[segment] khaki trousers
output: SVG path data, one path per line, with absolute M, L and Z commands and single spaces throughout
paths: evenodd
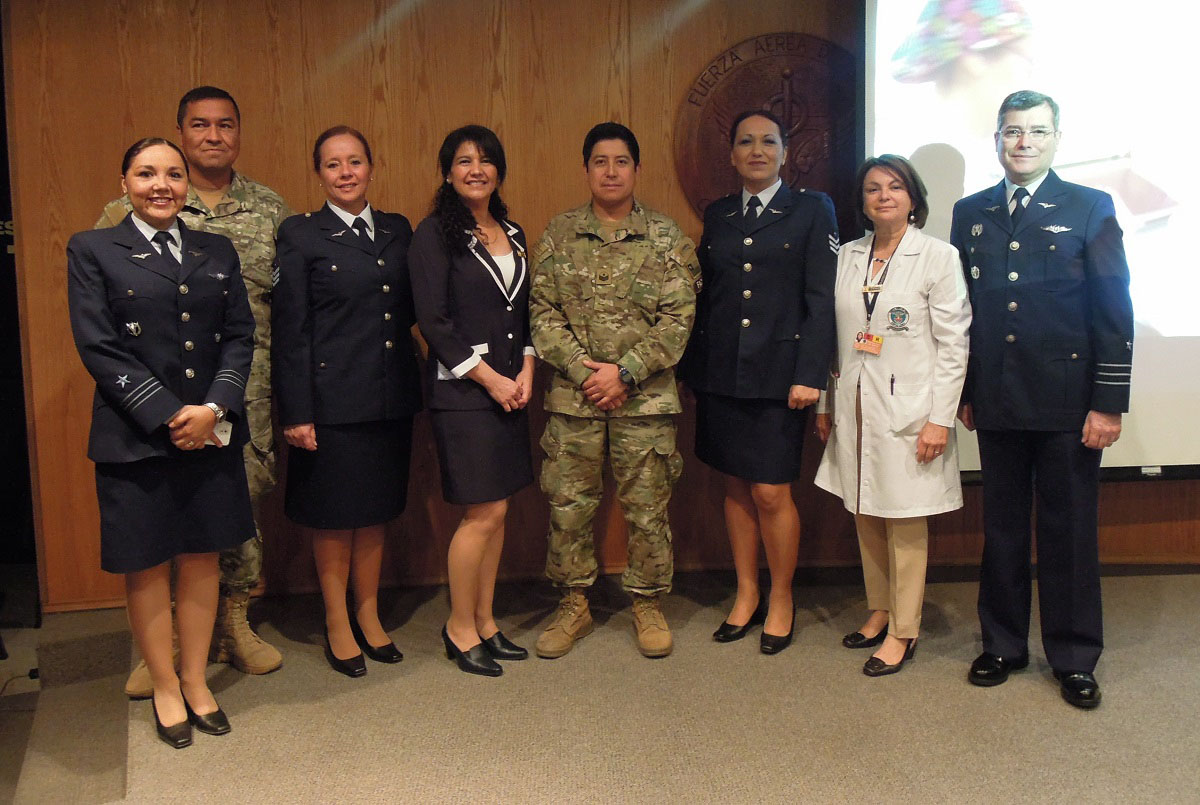
M 899 639 L 918 637 L 925 584 L 928 548 L 927 517 L 887 518 L 858 514 L 855 517 L 869 609 L 889 612 L 889 634 Z

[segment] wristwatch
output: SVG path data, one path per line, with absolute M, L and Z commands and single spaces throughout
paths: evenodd
M 216 417 L 216 422 L 220 423 L 220 422 L 224 421 L 226 414 L 226 408 L 214 402 L 206 402 L 203 406 L 210 408 L 214 413 Z
M 618 365 L 618 373 L 619 379 L 629 387 L 633 387 L 635 384 L 635 380 L 632 374 L 625 367 Z

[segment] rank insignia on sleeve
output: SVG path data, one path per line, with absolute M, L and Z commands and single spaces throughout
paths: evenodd
M 141 335 L 142 329 L 139 322 L 127 322 L 125 325 L 127 332 L 134 337 Z
M 701 293 L 703 286 L 703 281 L 701 277 L 697 276 L 694 281 L 694 291 L 697 295 Z
M 829 248 L 835 255 L 838 252 L 840 245 L 839 235 L 832 233 L 828 237 Z
M 978 237 L 982 234 L 983 228 L 981 223 L 977 223 L 972 226 L 971 231 L 972 236 Z
M 116 382 L 122 389 L 130 383 L 127 375 L 121 375 L 117 377 Z

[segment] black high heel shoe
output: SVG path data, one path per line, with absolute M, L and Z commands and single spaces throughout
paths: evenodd
M 340 659 L 333 654 L 328 635 L 327 629 L 325 635 L 325 657 L 330 666 L 336 671 L 353 678 L 363 677 L 367 671 L 364 658 L 362 653 L 347 659 Z
M 403 661 L 403 655 L 392 641 L 378 647 L 370 645 L 356 620 L 351 617 L 350 622 L 352 633 L 356 641 L 367 657 L 377 662 L 393 664 Z
M 895 664 L 888 664 L 879 658 L 874 656 L 870 657 L 863 666 L 863 673 L 868 676 L 875 677 L 897 673 L 904 665 L 910 659 L 914 656 L 918 640 L 915 636 L 909 642 L 904 654 L 899 662 Z
M 786 635 L 781 636 L 769 634 L 764 630 L 760 637 L 760 651 L 764 654 L 772 655 L 780 652 L 787 648 L 791 643 L 793 639 L 795 620 L 795 608 L 793 607 L 791 622 L 789 629 Z
M 447 658 L 456 660 L 460 670 L 469 673 L 493 677 L 499 676 L 503 673 L 503 669 L 491 656 L 482 643 L 477 644 L 465 652 L 459 649 L 452 641 L 444 625 L 441 635 L 445 645 Z
M 490 637 L 482 640 L 482 644 L 488 653 L 496 660 L 508 660 L 515 661 L 527 659 L 529 654 L 526 649 L 514 643 L 504 636 L 500 630 Z
M 223 735 L 231 732 L 231 726 L 225 713 L 219 708 L 214 712 L 202 715 L 195 713 L 188 702 L 185 695 L 184 701 L 188 722 L 198 730 L 209 735 Z
M 760 602 L 745 625 L 735 626 L 725 621 L 714 631 L 713 638 L 716 642 L 723 643 L 735 642 L 745 637 L 753 626 L 764 624 L 767 612 Z
M 865 637 L 860 630 L 846 635 L 842 638 L 842 646 L 853 649 L 866 648 L 874 647 L 882 643 L 888 632 L 888 623 L 873 637 Z
M 171 726 L 164 725 L 159 717 L 156 704 L 151 696 L 157 735 L 163 742 L 175 749 L 181 749 L 191 745 L 193 741 L 192 723 L 187 719 Z

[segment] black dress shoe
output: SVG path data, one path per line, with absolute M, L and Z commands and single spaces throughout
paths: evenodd
M 392 641 L 378 647 L 370 645 L 356 620 L 352 618 L 350 622 L 353 637 L 366 655 L 376 662 L 393 664 L 403 661 L 403 655 Z
M 493 636 L 482 640 L 482 644 L 488 653 L 495 659 L 516 661 L 528 658 L 529 652 L 524 648 L 512 642 L 503 635 L 501 631 L 497 631 Z
M 973 661 L 968 676 L 970 683 L 980 686 L 990 687 L 1005 683 L 1011 671 L 1024 669 L 1029 665 L 1028 653 L 1011 660 L 989 652 L 984 652 Z
M 724 621 L 713 633 L 713 638 L 716 642 L 727 643 L 739 640 L 746 636 L 750 629 L 765 622 L 767 611 L 760 606 L 752 614 L 746 624 L 739 626 L 732 625 L 728 621 Z
M 164 726 L 158 715 L 156 703 L 152 701 L 152 705 L 155 718 L 157 735 L 163 742 L 175 749 L 180 749 L 191 745 L 193 741 L 192 723 L 187 719 L 171 726 Z
M 365 675 L 367 671 L 363 654 L 359 654 L 347 659 L 339 659 L 333 653 L 326 630 L 325 639 L 325 657 L 332 668 L 336 671 L 353 678 L 361 677 Z
M 842 640 L 842 646 L 852 649 L 869 648 L 874 647 L 881 644 L 887 635 L 889 625 L 885 625 L 877 634 L 871 637 L 867 637 L 858 631 L 845 635 Z
M 760 649 L 761 653 L 771 655 L 781 652 L 791 644 L 793 638 L 795 621 L 795 609 L 793 608 L 791 623 L 788 631 L 786 635 L 781 636 L 769 634 L 764 630 L 760 637 Z
M 901 670 L 904 664 L 915 655 L 918 638 L 911 638 L 901 660 L 895 664 L 889 664 L 875 656 L 870 657 L 863 666 L 863 673 L 870 677 L 875 677 L 893 674 Z
M 1059 680 L 1061 695 L 1069 704 L 1084 709 L 1092 709 L 1098 706 L 1101 700 L 1101 694 L 1099 686 L 1093 674 L 1088 672 L 1064 671 L 1054 670 L 1054 677 Z
M 492 657 L 482 642 L 474 646 L 465 652 L 459 649 L 453 642 L 449 636 L 446 627 L 443 627 L 441 635 L 445 645 L 447 658 L 456 660 L 460 670 L 469 673 L 493 677 L 499 676 L 503 673 L 503 669 Z
M 184 702 L 189 722 L 198 730 L 209 735 L 223 735 L 231 732 L 231 726 L 226 715 L 219 707 L 215 712 L 202 715 L 195 713 L 190 706 L 185 697 Z

